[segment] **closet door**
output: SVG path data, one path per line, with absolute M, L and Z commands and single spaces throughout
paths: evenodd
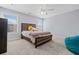
M 0 18 L 0 53 L 3 53 L 7 51 L 7 19 Z

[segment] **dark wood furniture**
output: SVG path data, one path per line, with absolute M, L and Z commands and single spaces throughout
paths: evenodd
M 7 50 L 7 19 L 0 18 L 0 54 L 6 52 Z
M 33 43 L 35 45 L 35 49 L 36 48 L 41 45 L 51 40 L 52 40 L 52 35 L 47 35 L 49 36 L 44 36 L 35 38 L 35 43 Z M 22 23 L 21 26 L 21 31 L 27 31 L 28 26 L 29 24 L 27 23 Z M 21 38 L 24 39 L 25 39 L 32 43 L 32 42 L 30 38 L 26 37 L 21 34 Z M 31 25 L 34 27 L 36 27 L 36 25 L 34 24 L 30 24 Z

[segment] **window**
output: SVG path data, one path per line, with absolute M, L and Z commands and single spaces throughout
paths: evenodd
M 41 19 L 40 21 L 39 19 L 38 25 L 37 25 L 39 29 L 39 30 L 43 31 L 43 19 Z
M 15 16 L 8 15 L 4 15 L 5 18 L 8 19 L 8 32 L 17 32 L 17 17 Z

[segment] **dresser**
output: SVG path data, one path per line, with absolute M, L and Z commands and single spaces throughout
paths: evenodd
M 0 54 L 3 53 L 7 52 L 7 19 L 1 18 L 0 19 Z

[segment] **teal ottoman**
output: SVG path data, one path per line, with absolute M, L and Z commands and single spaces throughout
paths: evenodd
M 73 53 L 77 55 L 79 55 L 79 35 L 74 35 L 76 36 L 70 36 L 65 38 L 65 44 L 67 49 Z

